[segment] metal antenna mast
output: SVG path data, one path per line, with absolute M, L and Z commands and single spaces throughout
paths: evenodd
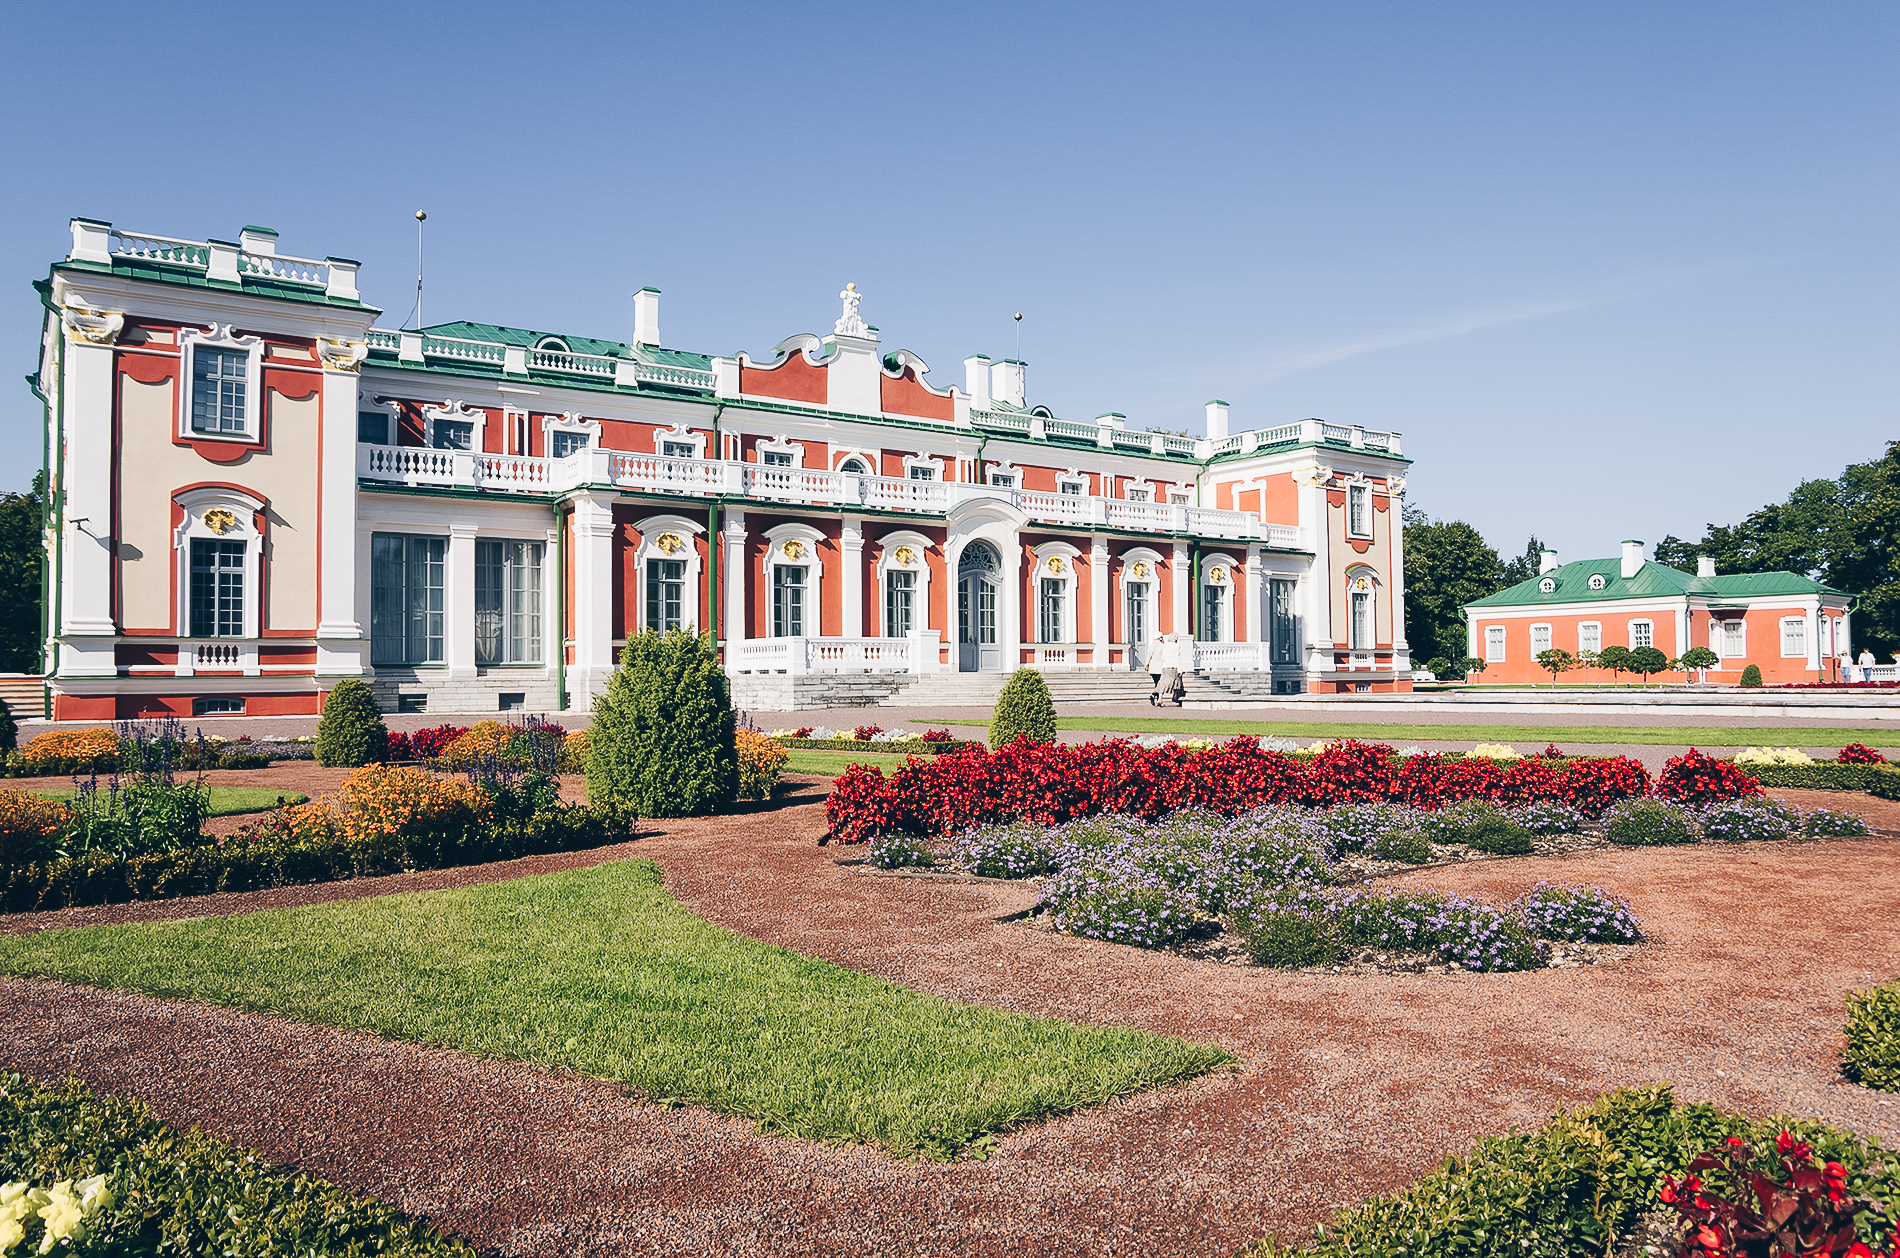
M 423 327 L 422 312 L 423 272 L 423 224 L 427 217 L 425 211 L 419 210 L 414 213 L 417 224 L 417 262 L 418 272 L 415 311 L 416 326 L 419 331 Z
M 1015 361 L 1021 362 L 1020 339 L 1021 341 L 1021 327 L 1023 316 L 1021 312 L 1016 312 L 1013 317 L 1016 327 Z

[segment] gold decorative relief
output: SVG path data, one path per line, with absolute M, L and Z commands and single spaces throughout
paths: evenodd
M 357 372 L 367 356 L 368 350 L 366 342 L 341 340 L 318 337 L 317 350 L 322 365 L 329 370 L 345 372 Z
M 206 512 L 202 517 L 204 525 L 215 534 L 222 536 L 238 526 L 238 520 L 234 513 L 225 508 L 217 508 Z
M 1368 578 L 1361 576 L 1355 579 L 1353 586 L 1354 590 L 1362 592 L 1370 590 L 1370 582 Z
M 893 553 L 893 559 L 898 565 L 908 567 L 916 561 L 916 553 L 912 547 L 906 546 L 899 546 Z
M 1150 573 L 1150 566 L 1145 562 L 1138 562 L 1133 565 L 1132 572 L 1132 576 L 1137 580 L 1149 578 Z
M 1216 566 L 1209 570 L 1209 578 L 1212 583 L 1217 584 L 1225 584 L 1228 574 L 1224 567 Z
M 806 546 L 801 540 L 793 539 L 785 542 L 781 549 L 784 556 L 788 559 L 795 561 L 802 559 L 806 553 Z
M 1059 556 L 1052 556 L 1048 558 L 1046 565 L 1049 572 L 1053 574 L 1061 574 L 1065 569 L 1066 565 L 1064 559 Z
M 683 546 L 683 541 L 677 533 L 668 531 L 660 533 L 655 539 L 655 546 L 664 554 L 670 556 L 679 552 Z

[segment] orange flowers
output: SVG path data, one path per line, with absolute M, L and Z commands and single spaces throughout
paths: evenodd
M 20 791 L 0 790 L 0 866 L 22 863 L 42 857 L 48 844 L 63 833 L 69 818 L 69 808 L 65 803 Z
M 51 730 L 35 736 L 21 750 L 22 757 L 30 763 L 58 759 L 93 760 L 100 757 L 117 755 L 121 749 L 118 737 L 111 729 L 96 727 L 76 730 Z
M 755 799 L 769 798 L 778 783 L 780 773 L 788 758 L 785 748 L 776 740 L 747 729 L 736 730 L 735 739 L 739 772 L 739 793 L 742 798 Z

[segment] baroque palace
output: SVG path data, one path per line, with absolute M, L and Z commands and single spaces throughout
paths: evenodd
M 1023 362 L 966 358 L 962 386 L 938 387 L 916 354 L 884 348 L 849 285 L 830 333 L 791 335 L 767 355 L 710 356 L 663 346 L 656 290 L 636 294 L 632 340 L 620 342 L 465 322 L 389 331 L 358 295 L 357 262 L 280 254 L 275 232 L 251 226 L 233 241 L 162 238 L 75 218 L 70 253 L 38 287 L 47 312 L 35 389 L 43 401 L 50 504 L 46 669 L 57 719 L 315 712 L 336 678 L 365 677 L 392 712 L 584 708 L 603 687 L 627 634 L 682 627 L 714 633 L 741 707 L 784 709 L 915 684 L 922 675 L 1013 671 L 1140 673 L 1161 634 L 1184 635 L 1192 668 L 1235 694 L 1409 691 L 1400 518 L 1406 466 L 1398 434 L 1312 421 L 1231 433 L 1225 402 L 1206 403 L 1204 438 L 1135 429 L 1118 413 L 1078 422 L 1028 403 Z

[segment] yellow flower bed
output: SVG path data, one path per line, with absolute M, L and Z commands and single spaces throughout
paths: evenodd
M 564 773 L 577 773 L 586 771 L 586 754 L 588 743 L 588 730 L 570 730 L 566 735 L 563 744 L 560 771 Z
M 1524 759 L 1523 755 L 1514 748 L 1503 744 L 1478 744 L 1467 754 L 1469 757 L 1496 760 L 1515 760 Z
M 477 786 L 459 779 L 439 777 L 412 766 L 371 765 L 358 769 L 346 778 L 334 804 L 326 809 L 329 817 L 347 839 L 360 840 L 403 833 L 409 826 L 443 820 L 462 808 L 478 813 L 487 809 L 487 798 Z M 292 823 L 316 824 L 316 817 L 304 817 Z
M 1738 765 L 1781 765 L 1798 766 L 1811 765 L 1815 762 L 1813 758 L 1793 747 L 1772 748 L 1750 746 L 1735 755 L 1734 762 Z
M 768 799 L 778 782 L 781 771 L 788 758 L 785 748 L 775 740 L 751 730 L 742 729 L 735 732 L 739 772 L 740 797 L 750 799 Z
M 19 791 L 0 790 L 0 866 L 40 858 L 47 840 L 63 832 L 71 811 L 66 803 Z
M 25 1252 L 29 1243 L 34 1253 L 45 1254 L 57 1248 L 62 1250 L 83 1243 L 87 1234 L 86 1223 L 114 1203 L 105 1174 L 78 1181 L 62 1180 L 45 1189 L 23 1182 L 0 1184 L 0 1253 Z
M 30 763 L 61 758 L 91 760 L 103 756 L 116 755 L 120 749 L 119 737 L 111 729 L 95 727 L 75 730 L 50 730 L 35 736 L 21 750 L 22 757 Z

